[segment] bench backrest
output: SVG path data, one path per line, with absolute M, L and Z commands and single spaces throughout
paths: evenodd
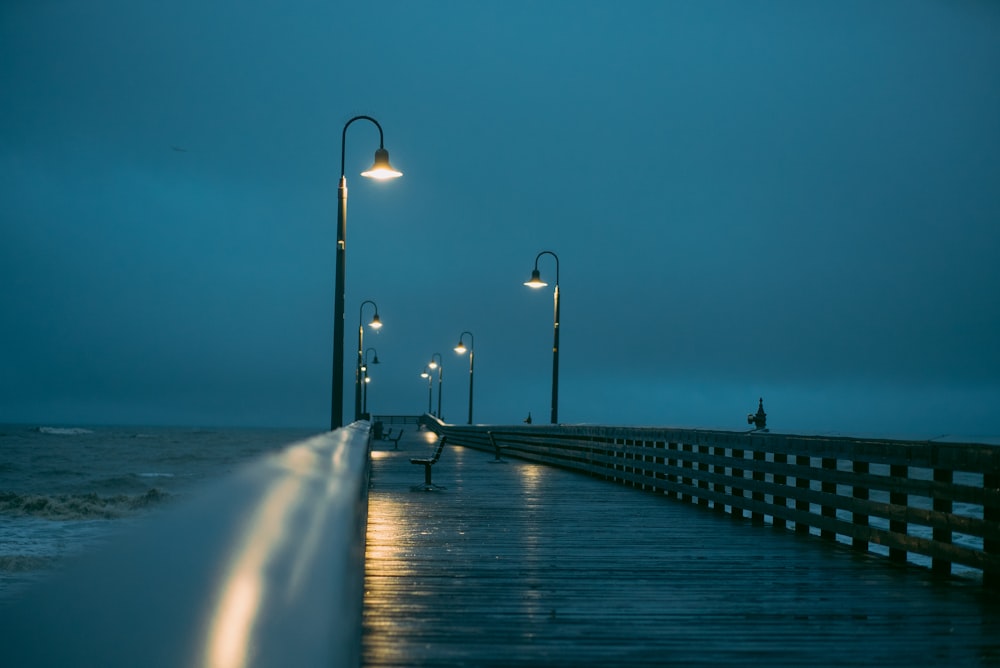
M 446 437 L 441 435 L 438 445 L 434 454 L 431 460 L 432 465 L 437 462 L 441 454 L 446 441 Z

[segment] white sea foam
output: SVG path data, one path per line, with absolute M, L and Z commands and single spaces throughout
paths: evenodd
M 44 426 L 37 429 L 41 433 L 59 435 L 76 435 L 93 433 L 93 431 L 88 429 L 75 427 L 71 428 L 57 427 L 48 427 Z

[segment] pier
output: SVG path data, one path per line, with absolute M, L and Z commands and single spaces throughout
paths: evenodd
M 517 450 L 465 447 L 453 433 L 433 471 L 433 490 L 424 488 L 423 469 L 410 463 L 410 458 L 431 456 L 438 435 L 410 427 L 397 446 L 373 442 L 363 609 L 362 660 L 364 666 L 697 665 L 837 666 L 848 665 L 1000 665 L 1000 597 L 976 578 L 940 577 L 932 569 L 883 557 L 753 518 L 717 513 L 699 504 L 513 456 Z
M 382 438 L 367 420 L 315 436 L 240 467 L 184 500 L 145 517 L 100 548 L 72 560 L 24 595 L 0 605 L 0 666 L 54 666 L 241 668 L 253 666 L 439 666 L 983 666 L 1000 665 L 1000 594 L 997 587 L 1000 449 L 990 444 L 874 440 L 701 430 L 573 425 L 453 425 L 425 416 L 381 416 Z

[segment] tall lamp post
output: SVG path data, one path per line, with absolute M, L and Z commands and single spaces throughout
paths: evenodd
M 469 354 L 469 397 L 468 424 L 473 424 L 473 392 L 474 370 L 474 338 L 472 333 L 468 331 L 463 331 L 460 335 L 460 339 L 458 344 L 454 349 L 457 354 L 465 354 L 468 350 Z M 470 347 L 466 348 L 462 338 L 468 333 L 470 340 Z
M 551 407 L 551 423 L 555 425 L 558 421 L 558 384 L 559 350 L 560 298 L 559 291 L 559 258 L 553 251 L 542 251 L 536 257 L 533 271 L 530 279 L 523 284 L 536 289 L 549 285 L 541 280 L 537 261 L 544 255 L 551 255 L 556 261 L 556 279 L 554 291 L 554 322 L 552 384 Z
M 380 124 L 373 118 L 361 115 L 353 117 L 345 124 L 342 134 L 341 173 L 338 190 L 337 231 L 333 357 L 331 413 L 331 431 L 343 425 L 344 328 L 346 253 L 347 188 L 345 173 L 345 150 L 347 129 L 353 122 L 364 119 L 371 122 L 379 129 L 380 145 L 376 151 L 373 166 L 361 175 L 380 180 L 398 177 L 403 174 L 390 166 L 388 153 L 383 146 L 383 132 Z
M 429 369 L 437 369 L 438 373 L 438 400 L 437 413 L 436 418 L 443 420 L 442 409 L 442 390 L 443 368 L 443 360 L 440 353 L 434 353 L 428 365 Z M 438 361 L 435 361 L 435 356 Z
M 364 306 L 369 303 L 376 309 L 372 321 L 368 324 L 373 330 L 377 330 L 381 328 L 382 324 L 379 317 L 377 305 L 371 300 L 365 300 L 360 304 L 359 311 L 358 346 L 357 353 L 355 407 L 355 420 L 361 419 L 362 411 L 362 403 L 361 396 L 362 384 L 363 348 L 363 324 L 362 317 Z
M 432 381 L 432 376 L 427 367 L 425 367 L 424 371 L 419 375 L 423 378 L 426 378 L 428 383 L 428 413 L 432 415 L 432 396 L 433 392 Z
M 374 355 L 371 364 L 380 364 L 375 347 L 370 347 L 365 350 L 362 368 L 363 374 L 363 413 L 367 415 L 367 387 L 370 380 L 368 373 L 368 351 L 374 351 Z

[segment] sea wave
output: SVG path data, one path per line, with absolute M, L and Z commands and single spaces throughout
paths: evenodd
M 88 429 L 75 427 L 70 428 L 62 427 L 51 427 L 43 426 L 38 428 L 38 432 L 47 434 L 62 435 L 77 435 L 94 433 L 93 431 Z
M 9 555 L 0 554 L 0 572 L 13 573 L 35 571 L 50 568 L 58 561 L 58 557 L 50 556 L 24 555 L 13 554 Z
M 27 516 L 53 520 L 116 519 L 159 505 L 168 499 L 171 495 L 154 488 L 139 495 L 126 495 L 102 496 L 95 494 L 71 494 L 49 495 L 20 494 L 13 492 L 0 492 L 0 513 L 16 516 Z

